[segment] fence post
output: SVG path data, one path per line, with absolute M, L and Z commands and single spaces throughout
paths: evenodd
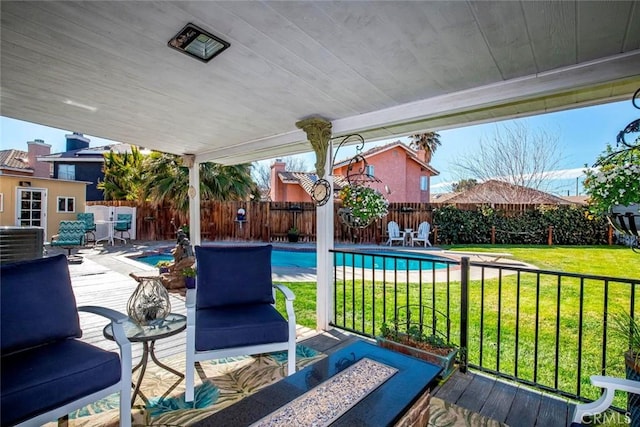
M 547 242 L 549 246 L 552 246 L 553 244 L 553 226 L 549 226 L 548 231 L 548 242 Z
M 470 257 L 461 257 L 461 293 L 460 316 L 460 371 L 466 374 L 468 361 L 468 329 L 469 289 L 470 267 Z
M 496 230 L 495 226 L 492 226 L 491 229 L 491 243 L 492 245 L 495 244 L 495 236 Z

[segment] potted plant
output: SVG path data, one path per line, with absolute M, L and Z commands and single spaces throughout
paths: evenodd
M 453 372 L 455 359 L 458 353 L 458 348 L 454 345 L 446 341 L 442 336 L 437 333 L 429 334 L 425 333 L 425 328 L 420 324 L 412 323 L 408 320 L 399 321 L 396 319 L 389 324 L 383 323 L 380 331 L 380 335 L 376 337 L 376 341 L 379 346 L 386 348 L 421 359 L 434 364 L 441 366 L 443 370 L 440 375 L 441 378 L 446 378 Z
M 288 241 L 291 242 L 298 242 L 299 238 L 299 230 L 294 226 L 290 228 L 287 233 Z
M 629 345 L 624 352 L 625 364 L 626 378 L 635 381 L 640 381 L 640 318 L 631 316 L 627 311 L 619 311 L 614 313 L 610 316 L 609 329 L 609 333 L 613 336 L 618 338 Z M 628 404 L 628 409 L 631 415 L 632 420 L 640 423 L 640 399 L 634 399 L 629 393 Z M 633 421 L 631 425 L 636 425 Z
M 185 287 L 191 289 L 195 288 L 196 269 L 192 267 L 187 267 L 183 269 L 182 270 L 182 276 L 184 277 L 185 281 Z
M 166 260 L 161 260 L 163 261 L 159 261 L 156 263 L 156 267 L 158 267 L 160 275 L 161 274 L 170 272 L 169 271 L 169 267 L 170 267 L 172 263 L 171 262 Z
M 354 228 L 363 228 L 368 226 L 375 220 L 386 216 L 388 212 L 388 202 L 382 193 L 370 187 L 363 185 L 355 185 L 354 184 L 343 187 L 338 196 L 342 201 L 344 207 L 337 212 L 343 222 L 348 226 Z

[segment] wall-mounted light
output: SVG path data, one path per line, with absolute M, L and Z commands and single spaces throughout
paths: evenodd
M 189 23 L 168 42 L 168 46 L 195 58 L 203 62 L 208 62 L 214 57 L 230 46 L 230 43 L 223 40 L 190 23 Z

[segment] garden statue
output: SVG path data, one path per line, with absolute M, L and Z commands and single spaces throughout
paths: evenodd
M 174 259 L 174 262 L 168 267 L 169 271 L 160 275 L 163 285 L 169 290 L 185 288 L 185 278 L 183 274 L 183 270 L 194 265 L 195 259 L 192 246 L 185 232 L 180 228 L 177 232 L 177 240 L 175 248 L 171 251 Z

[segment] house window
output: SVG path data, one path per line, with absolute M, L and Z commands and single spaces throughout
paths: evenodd
M 60 212 L 75 212 L 75 198 L 73 197 L 58 197 L 57 200 L 57 211 Z
M 428 177 L 426 176 L 421 176 L 420 179 L 420 190 L 423 191 L 427 191 L 428 189 Z
M 75 180 L 75 165 L 60 164 L 59 166 L 58 164 L 58 179 L 71 180 Z
M 374 166 L 372 165 L 368 165 L 366 166 L 366 170 L 365 172 L 368 176 L 373 177 L 375 176 L 374 171 Z

